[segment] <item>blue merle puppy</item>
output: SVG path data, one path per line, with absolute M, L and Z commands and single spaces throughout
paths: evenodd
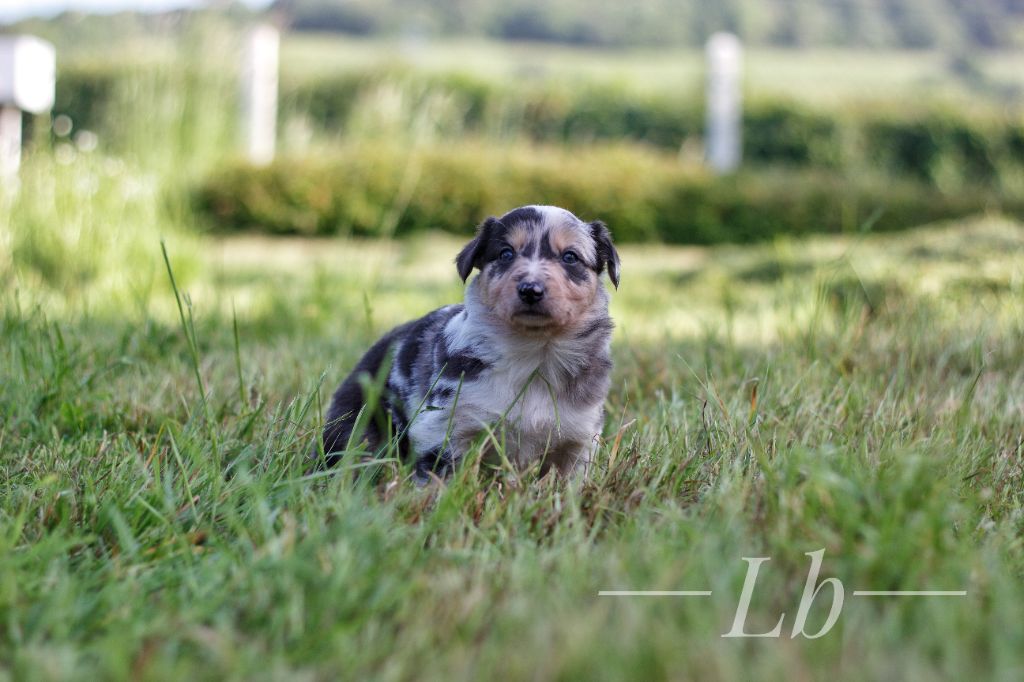
M 465 282 L 476 268 L 480 273 L 467 286 L 464 304 L 449 305 L 391 330 L 371 347 L 333 395 L 322 437 L 323 464 L 334 465 L 346 451 L 374 452 L 396 437 L 401 456 L 413 459 L 415 480 L 420 484 L 449 475 L 478 439 L 483 442 L 485 460 L 495 460 L 498 449 L 520 470 L 539 462 L 542 473 L 553 466 L 563 474 L 586 471 L 603 425 L 604 404 L 610 385 L 610 337 L 613 325 L 608 312 L 608 295 L 599 278 L 606 269 L 612 283 L 618 287 L 620 262 L 607 227 L 600 221 L 584 222 L 565 209 L 549 206 L 529 206 L 515 209 L 500 218 L 488 218 L 456 258 L 457 272 Z M 377 401 L 365 399 L 375 378 L 384 383 Z M 359 417 L 370 401 L 373 413 Z

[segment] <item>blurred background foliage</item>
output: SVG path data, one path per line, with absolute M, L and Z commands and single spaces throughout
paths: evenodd
M 627 3 L 604 0 L 565 0 L 555 3 L 533 0 L 433 0 L 427 3 L 402 0 L 274 0 L 269 11 L 296 32 L 326 32 L 360 36 L 418 35 L 440 37 L 471 37 L 513 41 L 543 42 L 596 47 L 701 46 L 711 32 L 725 30 L 738 34 L 750 45 L 792 48 L 812 46 L 927 49 L 1014 48 L 1024 43 L 1024 7 L 1015 0 L 649 0 Z M 103 44 L 112 27 L 120 36 L 145 31 L 173 29 L 180 13 L 144 15 L 124 12 L 108 19 L 69 13 L 53 21 L 23 21 L 22 26 L 34 32 L 67 33 Z M 246 5 L 228 0 L 214 0 L 208 4 L 229 20 L 245 20 L 254 14 Z
M 279 0 L 260 13 L 234 2 L 218 2 L 203 10 L 100 16 L 66 13 L 51 19 L 22 21 L 7 30 L 31 32 L 57 42 L 60 54 L 54 129 L 36 120 L 35 143 L 67 156 L 89 148 L 152 175 L 175 224 L 199 231 L 319 235 L 394 235 L 436 229 L 465 234 L 484 216 L 522 203 L 555 203 L 607 218 L 621 241 L 692 243 L 749 242 L 787 234 L 897 229 L 984 212 L 1024 216 L 1024 57 L 1017 48 L 1024 33 L 1024 8 L 1009 0 L 863 0 L 731 2 L 557 3 L 454 0 L 431 3 Z M 746 43 L 742 170 L 732 177 L 714 177 L 703 167 L 704 81 L 701 45 L 711 31 L 736 31 Z M 283 26 L 278 161 L 263 169 L 242 161 L 238 131 L 240 51 L 246 29 L 260 19 Z

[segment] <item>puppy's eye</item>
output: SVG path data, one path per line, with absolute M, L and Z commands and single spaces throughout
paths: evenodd
M 579 260 L 577 254 L 572 251 L 567 251 L 563 253 L 562 258 L 563 263 L 570 265 L 576 264 Z
M 514 257 L 514 251 L 509 247 L 505 247 L 499 254 L 499 260 L 506 263 L 512 261 Z

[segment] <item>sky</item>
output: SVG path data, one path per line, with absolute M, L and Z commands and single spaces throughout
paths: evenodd
M 113 12 L 126 10 L 149 11 L 157 11 L 185 7 L 194 7 L 204 4 L 204 0 L 0 0 L 0 22 L 8 22 L 32 16 L 51 16 L 66 10 L 73 10 L 87 12 Z M 268 4 L 270 0 L 242 0 L 247 4 L 253 6 L 262 6 Z

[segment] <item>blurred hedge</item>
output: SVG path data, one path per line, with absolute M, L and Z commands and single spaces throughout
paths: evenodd
M 379 100 L 397 96 L 411 112 L 440 97 L 449 102 L 447 134 L 559 144 L 623 141 L 638 142 L 660 149 L 676 151 L 683 147 L 699 150 L 704 118 L 701 93 L 682 90 L 643 94 L 613 83 L 492 82 L 461 74 L 431 74 L 405 69 L 387 68 L 281 83 L 282 120 L 303 120 L 317 139 L 363 134 L 353 121 L 366 120 L 365 109 L 380 105 Z M 744 159 L 748 163 L 827 169 L 849 174 L 867 171 L 921 181 L 949 191 L 956 186 L 1024 190 L 1024 118 L 1002 111 L 974 114 L 905 102 L 828 112 L 790 101 L 747 101 L 743 124 Z M 237 108 L 236 89 L 227 74 L 209 70 L 174 73 L 157 67 L 69 64 L 60 69 L 55 112 L 70 115 L 78 128 L 87 127 L 116 143 L 128 117 L 147 113 L 132 111 L 133 93 L 146 82 L 146 68 L 154 71 L 151 78 L 164 92 L 182 88 L 219 93 L 220 115 L 233 115 Z
M 866 170 L 919 180 L 949 189 L 949 184 L 997 187 L 1010 181 L 1018 189 L 1024 188 L 1024 117 L 997 110 L 970 113 L 936 105 L 923 106 L 913 102 L 865 105 L 840 111 L 823 111 L 794 101 L 746 101 L 743 113 L 743 156 L 748 164 L 778 164 L 859 172 Z M 285 110 L 306 117 L 318 132 L 343 132 L 355 109 L 381 87 L 396 88 L 407 94 L 412 106 L 432 95 L 443 94 L 456 100 L 462 113 L 460 131 L 488 136 L 522 137 L 535 142 L 565 144 L 611 141 L 641 142 L 660 149 L 677 150 L 685 143 L 702 139 L 704 124 L 703 100 L 700 92 L 672 91 L 641 93 L 610 83 L 516 83 L 487 82 L 463 75 L 414 73 L 396 69 L 327 77 L 285 87 L 282 95 Z
M 748 242 L 783 234 L 853 231 L 869 225 L 874 230 L 893 230 L 990 209 L 1024 216 L 1024 198 L 980 191 L 946 194 L 924 184 L 865 175 L 847 178 L 833 172 L 785 170 L 743 173 L 720 179 L 661 154 L 627 147 L 539 148 L 478 142 L 427 148 L 412 152 L 390 144 L 351 145 L 309 160 L 281 160 L 263 169 L 236 162 L 213 173 L 194 193 L 197 207 L 211 229 L 221 231 L 255 230 L 283 234 L 329 235 L 340 234 L 375 235 L 437 229 L 468 235 L 482 218 L 523 204 L 546 203 L 564 206 L 584 217 L 605 219 L 620 241 L 660 240 L 678 243 Z

